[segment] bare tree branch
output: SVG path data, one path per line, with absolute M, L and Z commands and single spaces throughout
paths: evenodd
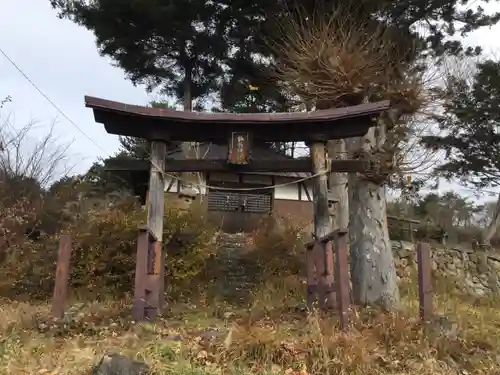
M 34 134 L 37 129 L 37 121 L 31 121 L 22 127 L 17 129 L 13 126 L 10 116 L 3 119 L 0 125 L 0 143 L 2 146 L 0 153 L 0 171 L 4 177 L 15 178 L 24 178 L 36 180 L 42 186 L 46 186 L 51 182 L 63 175 L 68 173 L 69 169 L 67 163 L 67 152 L 70 145 L 62 145 L 54 134 L 54 122 L 47 132 L 38 136 Z

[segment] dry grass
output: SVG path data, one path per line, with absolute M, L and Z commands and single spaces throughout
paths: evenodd
M 183 305 L 173 304 L 164 317 L 154 324 L 137 324 L 129 320 L 130 301 L 113 301 L 106 304 L 87 303 L 83 304 L 73 303 L 68 315 L 63 321 L 57 322 L 49 319 L 49 306 L 4 301 L 0 302 L 0 374 L 90 374 L 90 368 L 107 352 L 117 352 L 144 361 L 151 365 L 156 374 L 256 374 L 284 373 L 291 374 L 386 374 L 397 375 L 500 374 L 500 316 L 497 301 L 489 300 L 473 304 L 451 294 L 441 294 L 435 297 L 436 311 L 448 317 L 449 325 L 442 333 L 421 325 L 417 318 L 416 287 L 412 285 L 403 287 L 404 305 L 399 313 L 390 315 L 369 311 L 355 311 L 352 315 L 352 324 L 347 332 L 338 332 L 335 315 L 302 314 L 298 308 L 304 289 L 300 280 L 291 276 L 277 284 L 266 284 L 253 294 L 253 299 L 248 308 L 239 308 L 216 302 L 210 304 L 202 300 Z

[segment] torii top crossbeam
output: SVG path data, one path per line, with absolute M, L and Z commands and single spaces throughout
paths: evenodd
M 111 134 L 138 137 L 153 140 L 224 143 L 231 132 L 247 132 L 252 134 L 252 139 L 256 141 L 323 141 L 363 136 L 374 125 L 379 114 L 389 109 L 390 105 L 389 101 L 363 104 L 355 106 L 308 112 L 268 113 L 246 113 L 242 114 L 224 113 L 188 112 L 132 105 L 93 97 L 85 96 L 85 106 L 93 109 L 95 121 L 104 124 L 106 131 Z

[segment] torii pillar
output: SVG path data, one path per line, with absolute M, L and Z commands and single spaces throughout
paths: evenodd
M 164 207 L 165 209 L 165 184 L 163 173 L 165 169 L 166 143 L 161 141 L 151 141 L 151 163 L 148 193 L 146 203 L 148 215 L 147 220 L 147 227 L 139 229 L 139 234 L 137 246 L 137 256 L 133 310 L 133 316 L 135 320 L 154 320 L 163 307 L 165 284 L 165 255 L 162 250 Z

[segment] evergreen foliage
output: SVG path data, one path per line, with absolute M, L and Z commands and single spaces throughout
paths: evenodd
M 500 134 L 498 130 L 500 123 L 500 63 L 492 60 L 486 60 L 477 64 L 475 73 L 468 72 L 472 76 L 454 75 L 448 76 L 448 83 L 442 91 L 444 114 L 437 119 L 440 129 L 444 131 L 444 135 L 430 136 L 424 138 L 424 144 L 428 147 L 446 151 L 446 162 L 436 169 L 436 173 L 449 179 L 458 178 L 463 182 L 472 184 L 478 187 L 495 186 L 500 185 Z

